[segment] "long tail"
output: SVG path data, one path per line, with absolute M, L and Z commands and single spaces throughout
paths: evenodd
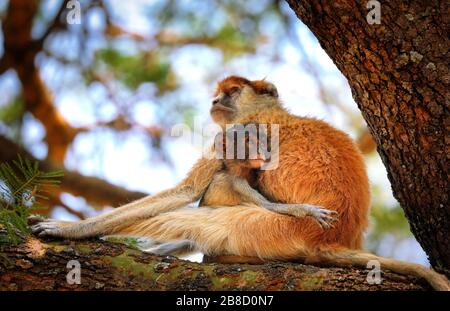
M 313 256 L 307 256 L 304 258 L 304 262 L 324 266 L 353 267 L 368 268 L 367 265 L 369 261 L 377 261 L 380 265 L 380 270 L 386 269 L 402 275 L 407 275 L 425 279 L 435 290 L 444 291 L 450 291 L 450 283 L 446 276 L 440 274 L 426 267 L 421 265 L 398 260 L 379 256 L 373 254 L 360 251 L 343 249 L 337 250 L 326 250 L 322 249 Z

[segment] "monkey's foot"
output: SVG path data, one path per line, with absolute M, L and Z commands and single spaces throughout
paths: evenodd
M 67 227 L 71 224 L 71 222 L 55 220 L 53 219 L 46 219 L 41 216 L 30 216 L 28 219 L 29 226 L 30 224 L 32 233 L 40 237 L 68 237 L 67 231 Z
M 287 206 L 277 211 L 282 213 L 297 217 L 301 217 L 310 216 L 314 218 L 319 224 L 323 229 L 328 229 L 334 227 L 332 223 L 338 220 L 338 213 L 334 211 L 323 208 L 322 207 L 308 204 L 287 204 Z

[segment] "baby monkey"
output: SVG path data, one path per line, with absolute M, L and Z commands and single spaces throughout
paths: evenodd
M 271 146 L 265 126 L 253 123 L 243 125 L 237 124 L 216 135 L 214 149 L 215 156 L 223 161 L 223 169 L 216 173 L 201 200 L 199 206 L 203 207 L 216 208 L 227 206 L 248 205 L 256 205 L 274 212 L 296 217 L 313 217 L 323 229 L 331 228 L 337 219 L 337 212 L 309 204 L 288 204 L 271 202 L 257 191 L 257 180 L 259 171 L 269 162 L 271 155 Z M 189 240 L 178 240 L 160 244 L 147 251 L 162 255 L 180 255 L 196 250 L 195 243 Z
M 256 205 L 278 213 L 299 217 L 311 216 L 317 221 L 322 228 L 327 229 L 332 227 L 332 222 L 336 221 L 336 212 L 318 206 L 307 204 L 295 204 L 273 203 L 268 200 L 256 190 L 258 174 L 263 167 L 270 159 L 272 151 L 270 147 L 269 136 L 264 127 L 256 123 L 241 125 L 235 125 L 228 129 L 223 133 L 217 134 L 215 142 L 215 150 L 216 154 L 223 159 L 224 169 L 215 175 L 213 179 L 202 199 L 200 205 L 209 207 L 220 206 L 233 206 L 247 203 Z

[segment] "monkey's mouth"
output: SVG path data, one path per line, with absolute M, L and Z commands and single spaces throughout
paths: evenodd
M 213 108 L 210 109 L 210 113 L 223 112 L 234 112 L 234 109 L 230 107 L 225 106 L 221 104 L 217 104 L 211 107 Z

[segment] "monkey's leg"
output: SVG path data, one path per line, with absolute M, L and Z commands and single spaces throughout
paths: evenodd
M 283 214 L 299 217 L 311 216 L 318 222 L 321 227 L 327 229 L 334 226 L 331 223 L 337 220 L 337 212 L 326 209 L 319 206 L 308 204 L 290 204 L 274 203 L 269 201 L 257 191 L 251 187 L 245 179 L 238 177 L 233 177 L 233 186 L 234 190 L 241 194 L 245 201 L 258 205 L 272 211 Z
M 77 222 L 70 222 L 51 219 L 43 219 L 40 217 L 29 217 L 30 222 L 37 221 L 31 228 L 32 232 L 40 236 L 51 236 L 56 237 L 77 239 L 95 236 L 100 236 L 117 234 L 122 228 L 156 215 L 162 211 L 175 209 L 183 207 L 192 202 L 193 198 L 188 194 L 179 194 L 166 199 L 150 203 L 143 208 L 138 210 L 130 210 L 126 213 L 118 213 L 111 217 L 99 218 L 95 217 L 90 219 Z
M 104 214 L 91 218 L 77 222 L 64 222 L 50 219 L 44 220 L 40 217 L 30 217 L 29 222 L 33 233 L 41 235 L 69 238 L 83 238 L 102 235 L 113 234 L 122 227 L 127 226 L 139 220 L 154 216 L 160 213 L 183 207 L 190 203 L 197 201 L 204 193 L 217 172 L 222 169 L 223 164 L 221 160 L 213 159 L 200 159 L 193 168 L 186 178 L 175 188 L 161 192 L 153 196 L 149 196 L 126 205 Z
M 274 213 L 255 205 L 239 205 L 237 206 L 190 208 L 185 208 L 161 214 L 151 218 L 140 221 L 128 227 L 124 227 L 116 234 L 132 236 L 145 236 L 158 241 L 189 240 L 194 242 L 198 250 L 207 255 L 233 255 L 255 257 L 271 259 L 292 258 L 304 247 L 303 242 L 294 236 L 298 225 L 296 218 Z
M 358 267 L 366 269 L 369 261 L 380 264 L 380 269 L 386 269 L 402 275 L 409 275 L 425 279 L 435 290 L 446 291 L 450 291 L 450 282 L 446 277 L 422 265 L 411 263 L 389 258 L 382 257 L 365 252 L 342 249 L 334 250 L 319 250 L 316 255 L 306 257 L 304 261 L 307 263 L 323 266 L 352 267 Z
M 33 215 L 28 218 L 28 222 L 31 226 L 33 234 L 41 234 L 41 232 L 48 229 L 47 235 L 52 235 L 56 237 L 73 238 L 81 238 L 104 234 L 113 233 L 112 229 L 118 224 L 125 222 L 132 221 L 135 214 L 140 214 L 143 207 L 147 207 L 147 213 L 156 215 L 159 211 L 158 208 L 160 207 L 154 197 L 146 197 L 108 212 L 82 221 L 72 222 L 44 218 L 39 215 Z M 165 204 L 164 207 L 168 209 L 180 207 L 190 203 L 183 200 L 180 206 L 177 199 L 173 204 Z M 181 191 L 179 193 L 173 192 L 169 195 L 175 198 L 179 198 Z M 157 194 L 157 198 L 164 199 Z M 49 230 L 53 228 L 55 230 Z

